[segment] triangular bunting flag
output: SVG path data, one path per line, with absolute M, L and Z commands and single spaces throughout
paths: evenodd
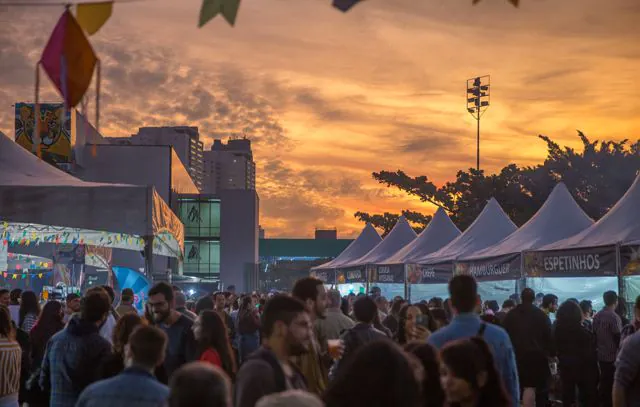
M 347 12 L 362 0 L 333 0 L 333 7 L 334 7 L 343 12 Z
M 199 21 L 198 25 L 200 28 L 207 24 L 209 21 L 221 13 L 227 22 L 234 27 L 240 3 L 240 0 L 203 0 L 200 12 Z
M 60 18 L 43 52 L 40 62 L 46 73 L 64 98 L 67 108 L 75 107 L 79 103 L 89 87 L 97 60 L 96 56 L 82 29 L 68 8 Z
M 108 2 L 88 3 L 81 3 L 76 6 L 76 18 L 80 26 L 90 35 L 95 34 L 106 22 L 112 16 L 113 6 L 113 1 Z
M 510 3 L 516 7 L 520 6 L 519 5 L 519 1 L 521 0 L 508 0 L 509 2 Z M 472 3 L 474 5 L 478 4 L 481 0 L 473 0 Z
M 221 12 L 226 21 L 232 26 L 234 27 L 237 16 L 240 4 L 240 0 L 223 0 L 222 3 Z

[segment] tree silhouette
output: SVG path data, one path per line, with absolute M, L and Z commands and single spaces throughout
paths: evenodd
M 401 170 L 373 172 L 373 178 L 390 187 L 395 187 L 426 202 L 431 203 L 446 210 L 459 228 L 463 231 L 472 223 L 490 198 L 496 198 L 510 218 L 519 226 L 526 222 L 542 205 L 557 182 L 563 182 L 586 213 L 594 219 L 599 219 L 614 205 L 632 184 L 640 168 L 640 140 L 630 145 L 628 139 L 620 142 L 608 141 L 590 141 L 581 131 L 577 132 L 584 146 L 581 152 L 569 147 L 561 147 L 547 136 L 539 136 L 547 145 L 548 153 L 544 163 L 536 166 L 521 168 L 514 164 L 509 164 L 496 174 L 487 175 L 475 169 L 458 172 L 455 180 L 438 187 L 425 176 L 411 177 Z M 397 214 L 387 213 L 380 215 L 357 212 L 354 216 L 360 220 L 367 222 L 387 233 L 398 218 Z M 408 219 L 421 227 L 425 227 L 430 219 L 412 211 L 412 219 Z

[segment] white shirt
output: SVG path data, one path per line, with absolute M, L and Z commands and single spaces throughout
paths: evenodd
M 112 339 L 113 332 L 115 328 L 116 324 L 116 321 L 114 317 L 110 311 L 107 319 L 100 329 L 99 334 L 104 338 L 112 344 L 113 344 Z

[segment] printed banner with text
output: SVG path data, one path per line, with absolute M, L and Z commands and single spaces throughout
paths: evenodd
M 336 280 L 335 278 L 336 274 L 335 270 L 317 270 L 312 272 L 311 271 L 311 276 L 316 278 L 322 281 L 326 284 L 335 284 Z
M 429 265 L 407 264 L 407 282 L 410 284 L 447 284 L 453 275 L 453 265 L 450 263 L 443 263 L 445 264 Z
M 338 270 L 336 274 L 336 284 L 341 284 L 366 283 L 366 270 L 364 266 L 360 266 L 362 267 L 357 267 L 345 269 Z
M 540 277 L 579 277 L 602 276 L 616 276 L 616 251 L 614 246 L 602 247 L 583 249 L 538 252 L 529 252 L 525 253 L 525 274 L 527 278 Z
M 520 254 L 512 254 L 510 255 L 502 256 L 489 259 L 464 263 L 456 263 L 455 268 L 455 274 L 469 274 L 475 277 L 476 281 L 489 281 L 516 280 L 521 278 L 521 259 Z
M 369 267 L 369 281 L 372 283 L 392 283 L 403 284 L 405 281 L 405 270 L 403 264 L 396 264 L 392 265 L 374 265 Z

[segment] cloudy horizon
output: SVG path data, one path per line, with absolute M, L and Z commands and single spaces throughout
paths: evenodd
M 505 0 L 484 0 L 474 7 L 469 0 L 366 0 L 345 15 L 330 7 L 330 0 L 243 0 L 234 29 L 217 17 L 200 30 L 196 26 L 200 1 L 149 0 L 137 3 L 116 3 L 113 16 L 91 42 L 102 61 L 101 132 L 108 137 L 126 137 L 145 126 L 197 125 L 207 147 L 215 139 L 246 134 L 252 141 L 257 168 L 262 224 L 269 236 L 303 237 L 313 235 L 314 227 L 336 227 L 341 237 L 354 237 L 363 226 L 352 215 L 358 210 L 374 213 L 409 210 L 433 213 L 434 207 L 374 181 L 371 172 L 401 169 L 411 175 L 426 175 L 439 185 L 454 178 L 457 171 L 475 166 L 475 121 L 465 110 L 465 80 L 477 75 L 492 74 L 491 106 L 482 122 L 481 167 L 492 173 L 511 163 L 525 166 L 543 162 L 547 145 L 536 137 L 543 133 L 563 145 L 580 146 L 577 128 L 593 139 L 638 139 L 640 124 L 636 111 L 640 101 L 636 73 L 640 67 L 640 3 L 618 0 L 604 2 L 593 0 L 523 0 L 517 10 Z M 0 11 L 0 131 L 13 136 L 13 102 L 33 100 L 35 64 L 62 9 L 48 7 L 40 9 L 12 8 Z M 59 100 L 43 74 L 42 100 Z

